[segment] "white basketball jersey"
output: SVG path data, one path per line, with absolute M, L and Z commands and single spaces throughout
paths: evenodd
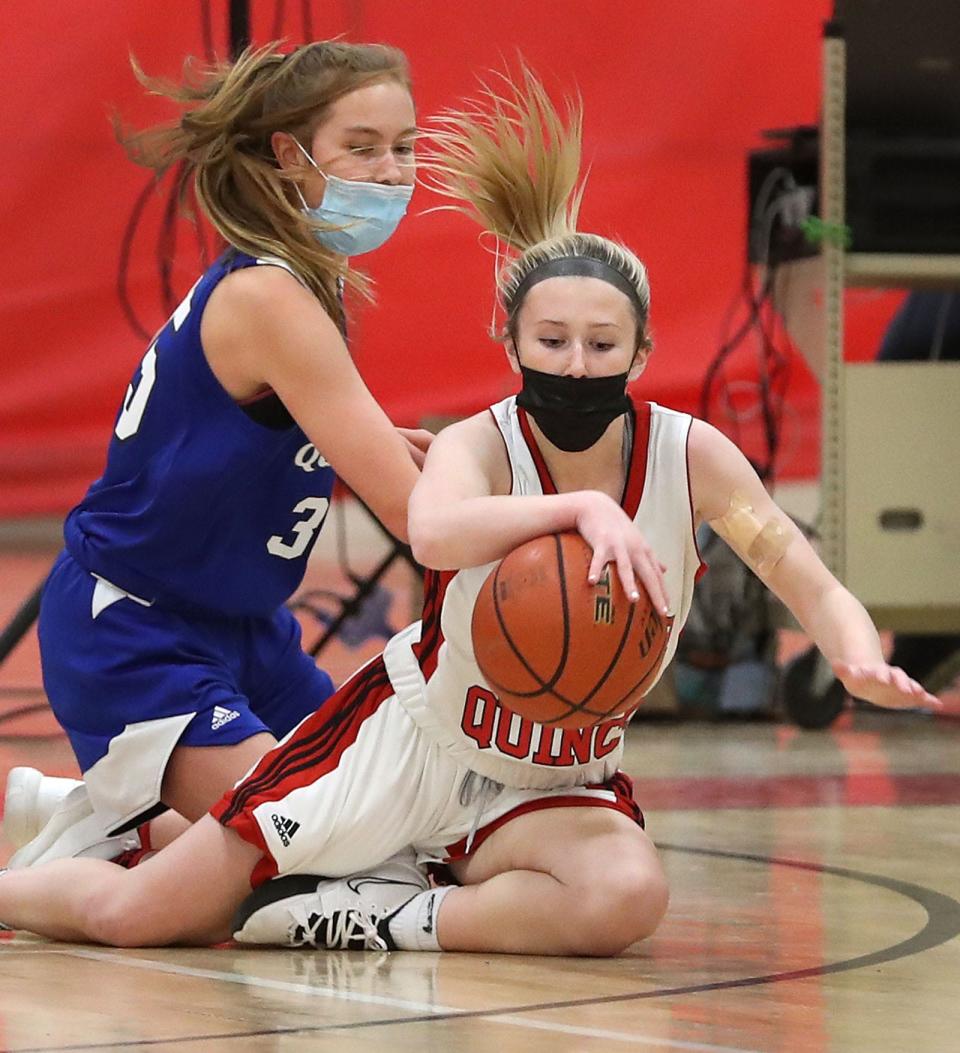
M 421 730 L 460 763 L 504 785 L 521 788 L 544 788 L 600 782 L 612 776 L 619 766 L 628 714 L 584 729 L 549 728 L 503 709 L 477 666 L 472 647 L 471 620 L 477 594 L 496 562 L 455 572 L 428 572 L 423 619 L 392 638 L 385 650 L 386 667 L 398 699 Z M 687 467 L 687 438 L 692 418 L 649 402 L 635 404 L 635 427 L 622 502 L 666 570 L 664 576 L 674 622 L 658 676 L 670 661 L 690 607 L 694 584 L 701 562 L 696 546 Z M 511 466 L 513 496 L 557 493 L 524 412 L 512 396 L 490 408 L 503 438 Z

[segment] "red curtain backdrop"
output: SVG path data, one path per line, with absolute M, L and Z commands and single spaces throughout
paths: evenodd
M 639 0 L 488 0 L 472 5 L 435 0 L 342 0 L 338 2 L 251 0 L 253 42 L 329 37 L 391 42 L 410 56 L 420 118 L 477 91 L 477 75 L 523 55 L 556 94 L 580 90 L 585 108 L 585 162 L 591 167 L 580 226 L 627 241 L 646 261 L 650 270 L 656 352 L 640 385 L 648 397 L 681 409 L 696 410 L 704 370 L 717 349 L 723 318 L 740 285 L 745 251 L 746 155 L 765 128 L 817 122 L 820 90 L 820 31 L 830 0 L 668 4 Z M 129 250 L 125 310 L 117 286 L 124 232 L 150 177 L 127 161 L 108 124 L 113 109 L 136 126 L 173 115 L 167 104 L 144 96 L 127 63 L 132 52 L 149 73 L 177 77 L 185 55 L 228 54 L 227 0 L 61 0 L 45 5 L 0 4 L 0 27 L 6 94 L 0 189 L 5 249 L 0 260 L 2 379 L 0 386 L 0 517 L 64 513 L 100 472 L 113 418 L 147 341 L 136 333 L 127 313 L 149 334 L 166 318 L 163 289 L 178 299 L 201 269 L 201 252 L 192 228 L 181 222 L 171 268 L 165 275 L 159 261 L 171 248 L 159 238 L 170 189 L 148 195 Z M 387 247 L 357 262 L 377 280 L 378 304 L 358 311 L 352 328 L 354 353 L 368 383 L 398 424 L 474 411 L 515 389 L 500 348 L 484 335 L 491 316 L 494 261 L 470 220 L 447 212 L 427 212 L 437 201 L 418 189 L 410 215 Z M 818 391 L 800 356 L 794 355 L 781 475 L 800 478 L 817 473 Z M 891 308 L 890 298 L 864 293 L 855 298 L 851 328 L 854 355 L 871 357 Z M 748 350 L 735 361 L 732 376 L 750 376 L 754 358 Z

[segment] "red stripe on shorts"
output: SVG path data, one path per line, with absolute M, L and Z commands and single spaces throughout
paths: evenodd
M 462 859 L 476 851 L 491 834 L 519 816 L 541 810 L 562 807 L 602 807 L 611 808 L 624 814 L 643 828 L 645 824 L 643 814 L 634 798 L 632 779 L 623 772 L 617 772 L 612 778 L 603 783 L 589 784 L 582 788 L 612 792 L 616 798 L 612 801 L 590 796 L 568 795 L 538 798 L 517 806 L 491 822 L 479 828 L 475 834 L 468 854 L 466 837 L 445 849 L 445 862 L 452 862 Z
M 345 750 L 355 742 L 362 725 L 393 692 L 381 656 L 359 671 L 314 713 L 303 721 L 290 737 L 267 753 L 253 770 L 240 784 L 223 796 L 210 813 L 224 825 L 231 826 L 242 814 L 251 812 L 260 804 L 281 799 L 294 789 L 311 783 L 337 767 Z

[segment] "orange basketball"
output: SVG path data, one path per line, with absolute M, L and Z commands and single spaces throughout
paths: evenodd
M 477 598 L 472 619 L 472 639 L 477 662 L 487 682 L 505 707 L 536 723 L 563 728 L 585 727 L 633 710 L 660 669 L 672 626 L 672 618 L 662 617 L 639 582 L 640 600 L 629 603 L 613 566 L 606 566 L 596 586 L 587 581 L 592 550 L 577 532 L 538 537 L 509 553 L 486 579 Z

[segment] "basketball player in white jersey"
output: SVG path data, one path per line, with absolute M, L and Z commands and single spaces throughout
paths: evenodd
M 445 430 L 433 444 L 410 504 L 409 525 L 414 552 L 429 569 L 423 620 L 399 633 L 318 712 L 304 720 L 191 830 L 132 871 L 93 859 L 61 861 L 0 876 L 0 921 L 59 939 L 130 945 L 215 942 L 234 934 L 242 941 L 331 947 L 612 955 L 653 932 L 667 908 L 667 882 L 625 775 L 619 769 L 627 714 L 583 731 L 553 730 L 509 714 L 486 684 L 474 660 L 469 626 L 474 599 L 490 568 L 516 546 L 541 534 L 576 529 L 593 549 L 590 578 L 612 563 L 630 597 L 642 582 L 657 607 L 674 619 L 674 639 L 686 617 L 700 561 L 693 538 L 696 524 L 706 519 L 785 602 L 821 648 L 851 693 L 887 707 L 911 707 L 935 701 L 901 671 L 885 665 L 875 628 L 861 605 L 832 577 L 732 444 L 703 422 L 626 396 L 627 382 L 641 374 L 649 353 L 649 290 L 644 265 L 622 245 L 575 229 L 579 190 L 579 113 L 564 124 L 531 73 L 510 97 L 449 117 L 440 141 L 442 187 L 515 252 L 499 279 L 507 357 L 524 382 L 520 394 Z M 443 863 L 453 882 L 428 889 L 415 875 L 379 863 L 411 845 L 421 862 Z

